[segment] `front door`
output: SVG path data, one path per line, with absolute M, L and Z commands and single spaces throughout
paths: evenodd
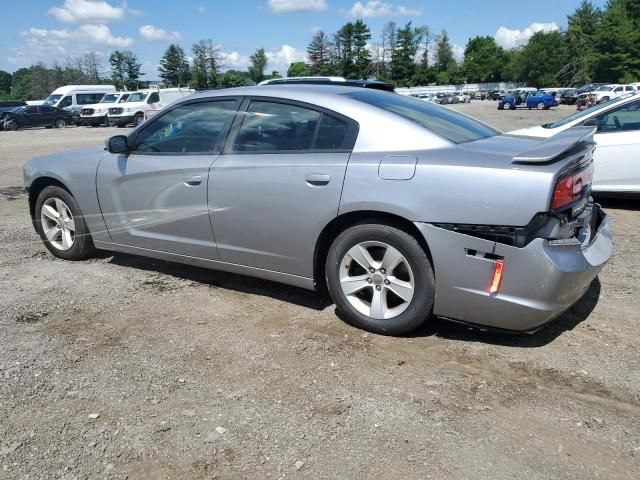
M 104 219 L 113 243 L 195 257 L 211 259 L 218 258 L 207 206 L 207 187 L 209 176 L 209 168 L 217 156 L 239 105 L 238 99 L 222 99 L 213 101 L 196 101 L 180 105 L 154 118 L 129 137 L 131 152 L 127 155 L 106 154 L 98 167 L 97 180 L 98 196 Z
M 214 232 L 221 261 L 311 278 L 313 274 L 313 258 L 317 239 L 324 226 L 336 217 L 347 163 L 357 132 L 357 124 L 341 116 L 301 104 L 276 100 L 252 99 L 236 121 L 235 132 L 227 142 L 224 153 L 216 159 L 210 171 L 209 202 Z
M 638 153 L 638 143 L 640 139 L 640 99 L 608 111 L 596 117 L 598 122 L 598 129 L 594 137 L 597 145 L 594 155 L 595 166 L 594 183 L 594 189 L 615 192 L 638 191 L 640 183 L 640 157 Z

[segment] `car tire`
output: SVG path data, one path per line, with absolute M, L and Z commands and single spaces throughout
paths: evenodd
M 544 110 L 546 106 L 545 106 L 544 102 L 538 102 L 536 106 L 537 109 L 540 110 Z
M 506 111 L 511 110 L 511 104 L 507 102 L 503 104 L 503 109 Z
M 14 131 L 18 130 L 19 126 L 17 122 L 14 120 L 6 120 L 4 124 L 4 129 L 8 131 Z
M 34 219 L 36 229 L 46 247 L 54 256 L 67 260 L 82 260 L 91 256 L 95 251 L 95 246 L 81 211 L 73 196 L 66 190 L 58 186 L 48 186 L 43 189 L 38 196 L 35 204 Z
M 134 118 L 134 122 L 133 122 L 135 127 L 139 126 L 144 120 L 144 115 L 141 113 L 137 113 Z
M 54 126 L 57 128 L 64 128 L 67 126 L 67 122 L 63 119 L 57 119 L 56 121 L 55 119 Z
M 415 330 L 427 321 L 431 314 L 435 295 L 435 280 L 432 266 L 426 252 L 414 237 L 400 228 L 382 222 L 360 224 L 350 227 L 337 236 L 330 248 L 325 262 L 325 274 L 328 290 L 342 318 L 348 323 L 368 331 L 385 335 L 402 335 Z M 368 264 L 367 269 L 362 264 Z

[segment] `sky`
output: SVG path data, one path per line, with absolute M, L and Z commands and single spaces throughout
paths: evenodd
M 21 0 L 3 5 L 3 26 L 0 30 L 0 69 L 10 72 L 40 62 L 50 66 L 55 62 L 64 65 L 66 59 L 91 51 L 102 56 L 105 73 L 108 66 L 107 57 L 114 50 L 131 50 L 139 57 L 146 80 L 158 79 L 157 65 L 164 51 L 170 43 L 179 43 L 189 55 L 191 45 L 201 39 L 211 39 L 220 49 L 225 69 L 245 69 L 255 48 L 264 48 L 269 59 L 266 72 L 276 70 L 284 75 L 291 62 L 305 60 L 305 50 L 314 32 L 320 29 L 332 34 L 346 22 L 361 18 L 370 26 L 373 42 L 378 42 L 383 25 L 391 20 L 402 26 L 411 20 L 414 26 L 426 25 L 435 33 L 445 29 L 451 38 L 456 56 L 461 59 L 468 38 L 478 35 L 491 35 L 506 49 L 525 43 L 534 32 L 540 30 L 548 31 L 566 28 L 567 14 L 574 11 L 581 0 L 537 0 L 533 3 L 523 3 L 506 0 L 459 0 L 452 2 L 417 0 L 102 0 Z M 606 0 L 595 0 L 595 4 L 602 6 Z

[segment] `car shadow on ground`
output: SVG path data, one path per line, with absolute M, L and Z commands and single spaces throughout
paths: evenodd
M 220 288 L 267 297 L 319 311 L 333 304 L 327 293 L 323 291 L 315 292 L 270 281 L 240 275 L 127 254 L 102 252 L 102 258 L 110 258 L 109 263 L 120 266 L 158 273 L 216 288 Z M 556 319 L 552 321 L 533 334 L 512 333 L 483 329 L 454 322 L 443 318 L 433 317 L 422 327 L 407 337 L 419 337 L 433 336 L 452 340 L 477 342 L 505 346 L 525 348 L 538 348 L 550 343 L 565 332 L 571 330 L 587 318 L 596 306 L 599 299 L 601 286 L 597 277 L 587 291 L 576 304 Z M 336 310 L 335 315 L 342 320 L 347 320 Z
M 608 209 L 616 209 L 632 211 L 640 211 L 640 195 L 631 195 L 623 197 L 616 197 L 598 196 L 593 199 L 597 202 L 602 206 L 605 211 Z
M 424 335 L 435 336 L 453 340 L 484 343 L 503 346 L 525 348 L 538 348 L 546 345 L 553 341 L 564 333 L 570 331 L 582 322 L 587 319 L 597 304 L 600 296 L 601 287 L 600 280 L 595 278 L 587 291 L 572 307 L 557 318 L 544 325 L 541 329 L 531 334 L 507 332 L 477 328 L 439 318 L 435 318 L 423 328 L 416 332 L 411 336 L 420 336 Z
M 121 253 L 100 252 L 101 258 L 110 258 L 109 263 L 120 266 L 163 274 L 216 288 L 220 288 L 267 297 L 319 311 L 323 310 L 332 303 L 328 295 L 270 281 L 241 275 L 171 262 Z

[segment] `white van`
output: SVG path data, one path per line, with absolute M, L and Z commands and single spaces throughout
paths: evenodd
M 87 126 L 93 126 L 108 125 L 108 111 L 111 106 L 125 102 L 130 96 L 131 92 L 117 92 L 105 94 L 98 103 L 83 106 L 80 111 L 80 115 L 79 124 Z
M 117 91 L 114 85 L 69 85 L 58 88 L 51 93 L 43 103 L 44 105 L 48 105 L 64 109 L 78 113 L 83 105 L 97 104 L 105 94 Z
M 195 92 L 195 89 L 179 88 L 171 88 L 163 89 L 154 88 L 147 90 L 142 90 L 130 93 L 129 98 L 123 103 L 115 107 L 109 108 L 108 119 L 110 124 L 122 127 L 132 123 L 136 126 L 143 122 L 146 114 L 160 109 L 183 97 L 189 96 Z

